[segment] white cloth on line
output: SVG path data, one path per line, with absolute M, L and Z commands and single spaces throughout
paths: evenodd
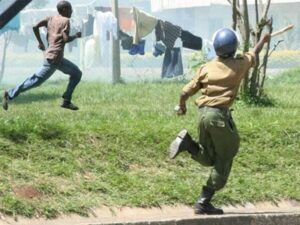
M 211 60 L 215 58 L 216 57 L 216 53 L 214 49 L 213 44 L 212 42 L 206 39 L 203 39 L 203 44 L 202 51 L 204 55 L 207 59 L 207 60 Z
M 98 11 L 100 12 L 96 12 L 95 17 L 93 29 L 93 33 L 95 37 L 99 39 L 101 51 L 101 56 L 103 57 L 109 46 L 109 42 L 107 38 L 107 36 L 108 32 L 113 34 L 112 35 L 115 40 L 118 40 L 117 21 L 116 17 L 113 14 L 112 12 L 103 12 L 105 13 Z

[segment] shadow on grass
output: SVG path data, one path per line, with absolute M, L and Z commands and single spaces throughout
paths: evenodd
M 58 124 L 45 123 L 47 124 L 41 123 L 43 124 L 39 124 L 37 128 L 33 128 L 30 124 L 25 125 L 22 127 L 12 124 L 11 127 L 0 127 L 0 132 L 3 137 L 17 144 L 21 144 L 25 143 L 28 139 L 30 134 L 34 133 L 39 136 L 42 140 L 65 140 L 67 136 L 68 132 L 68 130 L 64 127 Z
M 14 130 L 10 130 L 12 131 L 1 132 L 4 137 L 8 139 L 17 144 L 21 144 L 26 142 L 28 138 L 28 137 L 27 133 L 23 132 L 24 131 Z
M 16 104 L 25 104 L 33 102 L 37 102 L 51 100 L 57 99 L 61 98 L 61 95 L 57 93 L 48 93 L 44 92 L 46 93 L 37 93 L 39 94 L 30 93 L 26 94 L 28 93 L 22 95 L 22 94 L 12 101 L 11 103 Z
M 67 133 L 67 129 L 59 125 L 52 124 L 48 123 L 50 124 L 43 124 L 36 133 L 44 140 L 61 139 L 67 138 L 66 137 Z

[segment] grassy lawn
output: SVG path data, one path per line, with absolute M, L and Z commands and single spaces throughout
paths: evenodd
M 167 158 L 168 145 L 182 128 L 186 128 L 196 137 L 197 110 L 191 98 L 188 105 L 188 114 L 184 117 L 176 117 L 173 110 L 184 82 L 135 83 L 115 85 L 83 82 L 78 87 L 74 96 L 74 102 L 81 108 L 76 113 L 59 107 L 63 91 L 67 80 L 54 82 L 48 82 L 42 86 L 24 94 L 10 104 L 9 112 L 0 111 L 0 211 L 5 214 L 14 215 L 54 217 L 61 213 L 72 213 L 87 214 L 89 209 L 103 205 L 110 206 L 134 206 L 145 207 L 181 203 L 190 205 L 194 203 L 209 174 L 210 168 L 205 168 L 192 161 L 186 153 L 172 161 Z M 266 92 L 274 103 L 274 107 L 262 107 L 248 106 L 241 102 L 236 102 L 233 114 L 241 135 L 241 149 L 234 163 L 232 172 L 227 187 L 216 195 L 216 205 L 263 201 L 275 201 L 279 199 L 293 199 L 300 200 L 300 130 L 300 70 L 295 70 L 267 82 Z

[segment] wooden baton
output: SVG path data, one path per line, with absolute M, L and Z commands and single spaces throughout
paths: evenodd
M 279 35 L 293 28 L 294 26 L 295 25 L 291 25 L 287 26 L 279 30 L 272 33 L 271 36 L 272 37 Z

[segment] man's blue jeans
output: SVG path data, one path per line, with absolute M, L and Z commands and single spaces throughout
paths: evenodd
M 18 96 L 19 94 L 28 90 L 36 87 L 40 85 L 48 79 L 57 69 L 64 73 L 69 75 L 70 76 L 68 85 L 62 97 L 67 101 L 71 101 L 72 97 L 72 94 L 75 88 L 80 81 L 82 76 L 82 73 L 78 67 L 73 63 L 66 59 L 64 59 L 59 63 L 55 63 L 50 60 L 45 59 L 43 65 L 37 73 L 28 78 L 21 84 L 12 89 L 8 90 L 9 99 L 11 100 Z

